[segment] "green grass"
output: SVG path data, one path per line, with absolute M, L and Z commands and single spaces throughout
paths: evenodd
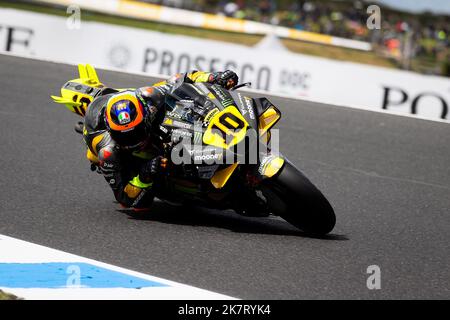
M 390 68 L 396 68 L 396 65 L 394 61 L 389 59 L 377 56 L 375 53 L 345 48 L 334 46 L 330 46 L 312 43 L 305 42 L 289 39 L 283 39 L 282 42 L 290 51 L 294 52 L 327 58 L 337 60 L 354 62 L 379 66 Z
M 0 291 L 0 300 L 20 300 L 19 298 L 11 294 L 6 293 L 1 290 Z
M 83 10 L 81 14 L 82 21 L 94 21 L 137 28 L 173 34 L 183 35 L 205 39 L 209 39 L 222 41 L 249 46 L 252 46 L 259 42 L 263 37 L 262 35 L 254 35 L 216 30 L 212 30 L 168 24 L 120 17 Z M 344 61 L 348 61 L 392 68 L 396 67 L 395 63 L 388 59 L 378 56 L 374 53 L 339 47 L 330 46 L 289 39 L 282 39 L 283 44 L 292 52 Z M 0 7 L 7 7 L 61 16 L 67 16 L 65 9 L 56 7 L 45 6 L 17 1 L 12 1 L 0 0 Z

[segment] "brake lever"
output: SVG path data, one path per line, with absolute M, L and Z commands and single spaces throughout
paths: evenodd
M 239 85 L 237 85 L 230 89 L 230 91 L 234 91 L 240 88 L 248 86 L 249 87 L 250 87 L 252 83 L 250 82 L 245 82 L 247 83 L 243 83 Z

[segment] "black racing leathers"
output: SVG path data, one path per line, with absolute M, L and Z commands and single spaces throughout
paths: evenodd
M 171 89 L 177 81 L 183 81 L 219 83 L 217 73 L 209 73 L 194 71 L 186 74 L 177 74 L 168 80 L 149 87 L 143 87 L 134 91 L 147 110 L 148 116 L 146 121 L 150 122 L 151 132 L 148 141 L 143 149 L 138 152 L 131 152 L 123 149 L 110 137 L 105 121 L 105 110 L 108 100 L 117 93 L 110 93 L 97 97 L 89 106 L 85 117 L 83 137 L 88 147 L 87 158 L 97 166 L 98 170 L 104 177 L 112 189 L 116 199 L 123 207 L 130 207 L 138 209 L 149 208 L 154 198 L 153 187 L 154 180 L 142 179 L 142 170 L 146 168 L 147 162 L 162 154 L 163 143 L 170 139 L 159 129 L 165 113 L 165 96 Z

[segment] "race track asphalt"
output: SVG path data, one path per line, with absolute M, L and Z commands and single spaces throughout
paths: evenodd
M 324 239 L 308 238 L 279 218 L 244 218 L 233 213 L 201 209 L 186 212 L 159 202 L 155 203 L 153 219 L 143 220 L 131 219 L 119 209 L 109 188 L 101 176 L 90 172 L 81 138 L 72 128 L 77 118 L 63 107 L 52 103 L 48 95 L 59 93 L 60 85 L 76 76 L 76 67 L 0 55 L 0 178 L 0 233 L 142 272 L 244 299 L 345 299 L 450 298 L 450 125 L 436 122 L 275 97 L 270 99 L 284 112 L 279 126 L 281 133 L 281 151 L 307 175 L 329 199 L 337 213 L 337 224 L 331 235 Z M 114 87 L 129 87 L 151 84 L 154 79 L 100 70 L 99 74 L 104 83 Z M 381 270 L 381 290 L 369 290 L 366 285 L 369 265 L 378 265 Z

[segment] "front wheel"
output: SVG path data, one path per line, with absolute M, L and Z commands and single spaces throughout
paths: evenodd
M 330 232 L 334 228 L 336 221 L 335 213 L 329 202 L 321 192 L 293 165 L 287 160 L 278 175 L 270 179 L 265 180 L 261 189 L 265 197 L 272 212 L 280 216 L 293 225 L 307 233 L 315 235 L 324 235 Z

